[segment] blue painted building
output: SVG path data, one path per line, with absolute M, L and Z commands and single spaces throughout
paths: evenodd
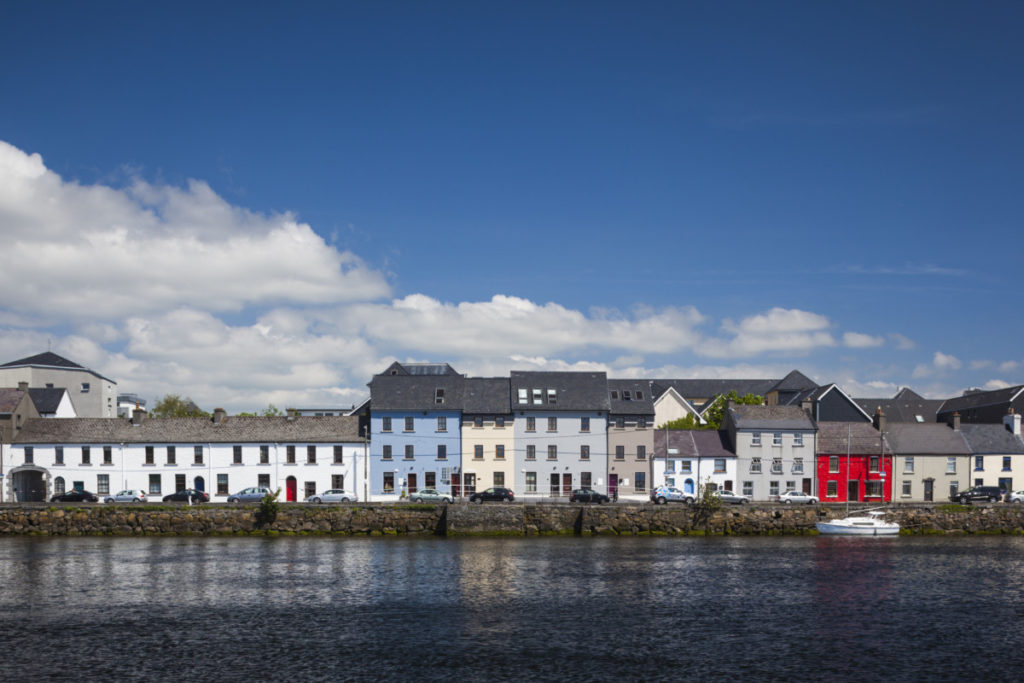
M 433 488 L 458 496 L 462 494 L 461 417 L 465 377 L 446 364 L 394 363 L 369 382 L 371 413 L 370 419 L 371 441 L 368 467 L 369 499 L 383 501 L 399 499 L 403 491 L 407 496 L 423 488 Z

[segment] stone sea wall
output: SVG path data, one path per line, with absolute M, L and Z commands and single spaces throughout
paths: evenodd
M 243 534 L 327 534 L 361 536 L 527 536 L 550 535 L 790 535 L 815 534 L 815 522 L 844 515 L 843 507 L 778 505 L 727 507 L 711 512 L 684 506 L 622 505 L 589 506 L 554 504 L 421 505 L 417 504 L 320 506 L 284 504 L 272 520 L 262 517 L 258 506 L 171 506 L 127 505 L 0 506 L 0 535 L 220 535 Z M 904 534 L 959 533 L 1024 534 L 1024 507 L 1003 505 L 965 507 L 952 505 L 904 506 L 888 511 L 889 518 L 900 523 Z

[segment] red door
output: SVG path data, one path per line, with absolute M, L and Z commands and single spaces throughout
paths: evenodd
M 417 473 L 411 473 L 408 475 L 407 482 L 408 494 L 412 494 L 418 491 L 417 484 Z
M 618 478 L 618 474 L 610 474 L 609 479 L 608 496 L 613 499 L 617 499 Z
M 564 473 L 562 479 L 562 495 L 567 497 L 571 495 L 572 491 L 572 474 Z
M 297 495 L 297 481 L 295 477 L 289 476 L 286 481 L 286 501 L 295 503 Z

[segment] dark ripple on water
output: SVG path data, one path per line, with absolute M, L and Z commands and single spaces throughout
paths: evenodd
M 967 663 L 982 658 L 988 679 L 1014 680 L 1024 662 L 1024 538 L 861 539 L 799 538 L 348 539 L 304 538 L 0 539 L 0 681 L 101 677 L 114 680 L 222 679 L 375 680 L 402 678 L 420 680 L 670 680 L 678 678 L 772 680 L 948 680 L 959 677 Z

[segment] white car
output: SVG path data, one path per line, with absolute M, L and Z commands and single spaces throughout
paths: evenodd
M 348 502 L 357 500 L 356 495 L 341 489 L 330 489 L 309 498 L 307 502 L 316 504 L 321 503 L 327 503 Z
M 817 504 L 819 501 L 818 497 L 798 491 L 793 490 L 789 490 L 779 496 L 779 502 L 787 504 L 798 503 L 813 504 Z
M 119 491 L 118 493 L 112 495 L 108 495 L 104 498 L 104 502 L 108 503 L 121 502 L 146 502 L 147 498 L 145 492 L 141 490 L 131 489 Z
M 678 502 L 688 504 L 693 504 L 696 500 L 694 494 L 684 492 L 676 487 L 670 486 L 661 486 L 654 489 L 651 493 L 651 501 L 656 504 L 666 504 L 670 502 Z
M 1013 492 L 1008 492 L 1005 497 L 1005 502 L 1009 503 L 1013 503 L 1020 504 L 1024 503 L 1024 490 Z

